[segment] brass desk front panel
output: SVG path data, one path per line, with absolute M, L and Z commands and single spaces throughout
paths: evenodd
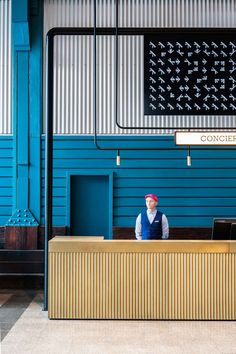
M 49 241 L 49 318 L 74 319 L 168 319 L 191 320 L 196 319 L 203 320 L 236 320 L 236 241 L 102 241 L 83 241 L 73 242 L 73 251 L 70 240 L 65 241 L 63 250 L 62 241 L 59 243 L 54 240 Z

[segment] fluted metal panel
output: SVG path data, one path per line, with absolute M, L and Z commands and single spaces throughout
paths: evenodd
M 60 36 L 56 40 L 54 68 L 55 77 L 54 86 L 55 90 L 54 95 L 54 134 L 93 134 L 93 37 L 64 37 Z M 189 28 L 213 28 L 217 27 L 230 28 L 236 27 L 236 0 L 144 0 L 138 1 L 127 0 L 119 2 L 119 27 Z M 144 116 L 143 93 L 144 80 L 143 59 L 143 36 L 123 36 L 119 40 L 119 65 L 118 110 L 119 123 L 124 126 L 131 126 L 160 127 L 164 126 L 181 127 L 205 127 L 214 126 L 219 129 L 223 127 L 236 127 L 236 117 L 215 116 Z M 120 130 L 115 126 L 115 37 L 97 37 L 97 106 L 98 134 L 160 134 L 171 133 L 171 130 L 144 130 L 140 131 L 133 129 Z M 50 28 L 58 26 L 93 27 L 93 0 L 44 0 L 44 31 L 45 35 Z M 97 5 L 97 27 L 110 27 L 115 26 L 115 0 L 98 0 Z
M 0 0 L 0 134 L 11 134 L 12 130 L 11 117 L 11 54 L 11 0 Z
M 236 281 L 235 277 L 236 263 L 235 253 L 152 253 L 140 252 L 136 253 L 128 252 L 50 252 L 49 257 L 49 318 L 82 319 L 138 319 L 225 320 L 236 320 Z

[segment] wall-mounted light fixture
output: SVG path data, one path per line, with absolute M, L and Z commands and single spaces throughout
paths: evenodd
M 117 152 L 116 161 L 116 165 L 119 166 L 120 166 L 120 151 L 118 148 Z
M 187 162 L 187 166 L 189 166 L 189 168 L 192 164 L 190 150 L 190 146 L 189 144 L 188 149 Z

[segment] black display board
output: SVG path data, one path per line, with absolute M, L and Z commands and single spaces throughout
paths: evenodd
M 150 34 L 144 35 L 144 94 L 145 98 L 144 107 L 144 115 L 236 115 L 236 48 L 235 31 L 228 32 L 209 30 L 205 31 L 197 31 L 189 33 L 184 31 L 175 33 L 171 32 Z

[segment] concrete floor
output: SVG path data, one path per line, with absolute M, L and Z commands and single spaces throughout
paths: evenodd
M 121 354 L 130 353 L 168 353 L 205 354 L 213 353 L 236 354 L 236 322 L 204 321 L 132 321 L 78 320 L 48 320 L 46 312 L 42 311 L 43 301 L 43 296 L 42 292 L 15 290 L 0 290 L 0 313 L 1 335 L 0 354 L 51 353 L 55 354 L 66 353 L 110 353 L 117 353 Z

